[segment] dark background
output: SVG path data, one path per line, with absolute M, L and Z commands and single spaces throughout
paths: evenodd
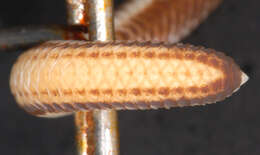
M 142 155 L 146 154 L 153 155 L 163 154 L 186 155 L 260 155 L 260 125 L 259 118 L 260 106 L 259 102 L 260 96 L 259 90 L 260 40 L 260 0 L 225 0 L 219 9 L 214 12 L 200 27 L 182 42 L 201 45 L 223 51 L 228 55 L 233 57 L 240 66 L 251 78 L 240 90 L 231 97 L 220 103 L 201 107 L 194 107 L 178 108 L 169 110 L 135 111 L 120 111 L 119 114 L 120 144 L 121 144 L 120 150 L 122 155 Z M 69 155 L 76 154 L 75 147 L 74 134 L 75 130 L 72 116 L 58 119 L 46 119 L 33 117 L 27 114 L 17 106 L 9 90 L 9 74 L 13 63 L 21 51 L 9 53 L 0 53 L 0 96 L 1 100 L 0 107 L 0 154 L 18 155 Z M 1 0 L 0 9 L 0 28 L 5 28 L 24 25 L 55 24 L 66 24 L 66 10 L 64 0 L 31 0 L 21 1 Z

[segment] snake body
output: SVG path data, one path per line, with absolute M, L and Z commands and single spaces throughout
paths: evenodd
M 40 115 L 66 113 L 81 110 L 87 110 L 111 108 L 116 109 L 147 109 L 168 108 L 178 106 L 187 106 L 200 105 L 217 102 L 232 94 L 240 86 L 243 81 L 242 76 L 243 74 L 233 60 L 223 54 L 210 49 L 198 48 L 193 46 L 178 44 L 164 44 L 129 42 L 111 42 L 105 43 L 97 42 L 71 41 L 50 41 L 32 49 L 20 56 L 11 73 L 11 89 L 19 104 L 27 111 L 36 115 Z
M 116 38 L 119 40 L 152 41 L 159 41 L 175 43 L 179 41 L 189 34 L 214 10 L 218 7 L 222 0 L 131 0 L 121 6 L 115 13 L 115 22 Z
M 127 12 L 125 14 L 120 11 L 116 14 L 116 36 L 118 40 L 139 40 L 137 41 L 95 42 L 77 41 L 51 41 L 44 43 L 29 50 L 21 55 L 13 67 L 11 74 L 10 84 L 11 90 L 17 101 L 20 106 L 30 113 L 39 116 L 51 117 L 71 113 L 75 111 L 102 109 L 152 109 L 202 105 L 212 103 L 223 100 L 234 92 L 247 80 L 247 76 L 243 73 L 231 58 L 215 50 L 181 44 L 174 44 L 186 35 L 219 4 L 220 0 L 144 0 L 141 8 L 137 8 L 138 13 L 135 11 L 129 12 L 128 6 L 136 6 L 142 2 L 138 1 L 133 1 L 126 6 L 121 8 Z M 146 23 L 154 18 L 151 24 Z M 155 41 L 167 41 L 164 43 Z M 167 8 L 165 12 L 160 11 Z M 148 39 L 153 42 L 147 42 Z

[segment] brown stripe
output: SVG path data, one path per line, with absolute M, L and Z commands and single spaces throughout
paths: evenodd
M 60 90 L 61 95 L 64 96 L 80 95 L 83 96 L 87 93 L 88 93 L 88 95 L 98 96 L 107 95 L 112 96 L 117 94 L 125 96 L 129 95 L 140 96 L 144 94 L 147 95 L 153 95 L 160 94 L 158 95 L 168 96 L 171 94 L 182 94 L 186 92 L 189 92 L 193 94 L 200 93 L 208 93 L 211 89 L 213 93 L 217 93 L 222 90 L 224 89 L 223 81 L 225 81 L 223 79 L 219 79 L 210 83 L 209 85 L 201 87 L 198 87 L 194 86 L 185 88 L 181 87 L 175 88 L 166 87 L 156 88 L 143 88 L 123 89 L 95 89 L 87 90 L 83 89 L 72 92 L 73 91 L 69 89 L 67 90 Z M 50 95 L 57 96 L 58 96 L 58 90 L 53 89 L 55 90 L 48 90 L 52 93 Z M 41 90 L 40 95 L 49 95 L 48 93 L 47 91 L 42 91 Z M 33 96 L 38 96 L 37 92 L 32 91 L 31 94 Z M 26 95 L 29 96 L 29 95 L 30 94 Z

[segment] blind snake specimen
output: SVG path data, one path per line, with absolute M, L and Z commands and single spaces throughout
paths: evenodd
M 203 105 L 220 101 L 229 96 L 249 79 L 239 68 L 231 58 L 212 49 L 181 44 L 174 44 L 191 32 L 208 14 L 218 6 L 221 0 L 145 0 L 141 2 L 136 0 L 124 5 L 116 14 L 115 20 L 116 38 L 122 41 L 109 42 L 63 41 L 50 41 L 30 49 L 19 57 L 12 70 L 10 81 L 11 90 L 19 105 L 28 112 L 37 116 L 52 117 L 68 114 L 77 111 L 100 109 L 151 109 Z M 123 41 L 124 40 L 137 40 L 135 41 Z

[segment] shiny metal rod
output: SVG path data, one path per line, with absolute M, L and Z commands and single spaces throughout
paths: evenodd
M 87 0 L 66 0 L 67 4 L 68 21 L 69 24 L 74 25 L 79 25 L 88 26 L 89 22 L 87 14 L 87 10 L 88 8 L 87 4 Z
M 92 40 L 97 40 L 101 41 L 114 40 L 114 33 L 113 14 L 113 5 L 112 0 L 88 0 L 89 10 L 88 9 L 88 14 L 90 18 L 90 26 L 89 24 L 90 38 Z
M 117 113 L 113 110 L 94 110 L 96 111 L 82 112 L 77 112 L 75 116 L 75 120 L 77 129 L 77 134 L 76 139 L 77 137 L 78 154 L 81 155 L 118 155 L 119 153 L 118 129 Z
M 75 114 L 75 119 L 77 130 L 78 155 L 119 155 L 119 150 L 118 129 L 117 112 L 114 110 L 96 110 L 95 111 L 83 112 L 79 112 Z M 113 12 L 112 0 L 67 0 L 68 9 L 69 17 L 68 22 L 72 25 L 82 25 L 89 26 L 90 40 L 94 40 L 105 41 L 114 39 Z

